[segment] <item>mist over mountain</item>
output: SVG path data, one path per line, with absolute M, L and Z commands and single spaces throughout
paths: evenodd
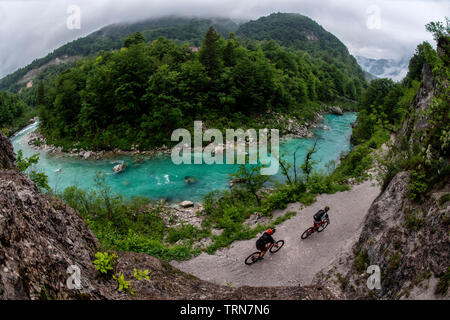
M 361 56 L 355 56 L 356 60 L 363 70 L 379 78 L 390 78 L 395 81 L 399 81 L 403 79 L 406 75 L 408 71 L 408 67 L 409 61 L 411 57 L 409 56 L 402 57 L 401 59 L 377 59 L 369 58 Z

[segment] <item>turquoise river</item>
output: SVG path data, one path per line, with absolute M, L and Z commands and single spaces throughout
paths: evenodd
M 162 156 L 135 163 L 133 156 L 118 156 L 113 158 L 98 160 L 85 160 L 74 156 L 49 154 L 40 151 L 40 159 L 36 169 L 48 175 L 50 187 L 56 192 L 60 192 L 67 187 L 74 185 L 85 190 L 93 189 L 95 173 L 100 172 L 105 174 L 106 182 L 115 193 L 121 194 L 126 197 L 143 196 L 154 199 L 159 199 L 163 198 L 173 202 L 186 200 L 199 201 L 208 193 L 214 190 L 222 190 L 228 188 L 229 174 L 236 171 L 237 165 L 216 164 L 210 165 L 205 164 L 197 165 L 176 165 L 172 163 L 170 156 Z M 356 113 L 346 113 L 341 116 L 326 114 L 323 122 L 330 130 L 325 130 L 321 127 L 313 129 L 314 137 L 318 138 L 317 151 L 313 156 L 316 170 L 330 170 L 329 161 L 338 161 L 341 153 L 351 150 L 350 138 L 352 130 L 350 125 L 356 120 Z M 313 144 L 315 138 L 289 138 L 282 141 L 280 147 L 280 154 L 285 154 L 285 159 L 293 163 L 293 155 L 296 150 L 297 166 L 302 163 L 307 151 Z M 16 153 L 20 148 L 26 157 L 38 152 L 29 147 L 26 142 L 25 136 L 36 128 L 37 124 L 32 124 L 11 138 Z M 111 168 L 118 163 L 127 163 L 125 171 L 116 175 Z M 195 177 L 198 182 L 191 184 L 185 184 L 185 176 Z M 284 179 L 279 172 L 273 179 L 278 180 Z

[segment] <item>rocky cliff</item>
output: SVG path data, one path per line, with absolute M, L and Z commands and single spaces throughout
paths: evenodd
M 450 280 L 450 241 L 449 232 L 450 216 L 449 187 L 448 178 L 433 186 L 424 199 L 413 201 L 411 195 L 411 173 L 403 170 L 394 175 L 385 189 L 372 204 L 363 223 L 359 238 L 351 249 L 341 254 L 329 267 L 316 276 L 316 283 L 334 282 L 338 291 L 340 290 L 347 298 L 378 299 L 441 299 L 450 297 L 445 292 Z M 429 66 L 425 63 L 423 71 L 423 81 L 412 104 L 410 112 L 398 133 L 391 151 L 391 161 L 411 156 L 417 150 L 427 150 L 426 136 L 436 124 L 429 121 L 431 106 L 438 89 Z M 372 265 L 379 266 L 381 273 L 381 288 L 368 289 L 367 280 L 370 275 L 366 269 Z
M 164 262 L 145 254 L 129 253 L 119 253 L 115 269 L 116 274 L 122 272 L 127 280 L 131 280 L 131 284 L 135 292 L 134 296 L 119 292 L 117 288 L 117 282 L 111 279 L 107 280 L 100 276 L 92 263 L 99 246 L 97 239 L 85 224 L 77 212 L 59 200 L 41 193 L 31 180 L 17 169 L 13 149 L 7 138 L 0 131 L 0 299 L 335 299 L 340 297 L 322 286 L 261 288 L 251 287 L 234 288 L 226 286 L 221 286 L 197 279 L 193 276 L 186 274 Z M 81 289 L 69 289 L 66 282 L 70 275 L 66 269 L 72 265 L 78 266 L 81 273 Z M 149 270 L 150 281 L 134 280 L 133 269 Z
M 98 241 L 75 211 L 56 199 L 52 199 L 41 194 L 35 184 L 17 169 L 13 151 L 8 139 L 0 132 L 0 157 L 1 161 L 0 174 L 0 299 L 35 299 L 48 297 L 61 298 L 74 298 L 83 294 L 98 298 L 104 297 L 105 293 L 96 284 L 96 271 L 91 262 Z M 83 290 L 68 290 L 66 286 L 66 280 L 69 276 L 66 269 L 71 265 L 77 265 L 81 270 L 85 282 Z

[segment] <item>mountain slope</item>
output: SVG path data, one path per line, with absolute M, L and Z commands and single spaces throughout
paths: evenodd
M 283 46 L 305 51 L 316 58 L 321 58 L 325 69 L 333 60 L 339 61 L 342 65 L 341 71 L 364 82 L 364 74 L 343 43 L 333 35 L 309 18 L 298 14 L 278 13 L 239 25 L 229 19 L 217 18 L 204 19 L 200 18 L 168 17 L 148 20 L 132 23 L 122 23 L 106 26 L 95 32 L 66 44 L 44 57 L 35 60 L 30 64 L 0 79 L 0 90 L 5 90 L 17 92 L 36 76 L 44 72 L 47 66 L 61 65 L 62 62 L 68 62 L 67 67 L 72 66 L 73 58 L 94 55 L 103 50 L 120 49 L 127 35 L 141 31 L 148 41 L 154 40 L 161 36 L 179 42 L 186 42 L 196 46 L 199 46 L 209 26 L 213 26 L 225 39 L 230 32 L 236 31 L 237 35 L 246 39 L 257 40 L 276 40 Z M 64 67 L 64 63 L 57 71 Z M 44 70 L 40 69 L 45 66 Z
M 307 52 L 314 57 L 323 59 L 326 62 L 336 59 L 344 64 L 345 71 L 350 75 L 362 80 L 364 79 L 364 74 L 354 58 L 349 53 L 345 45 L 335 36 L 326 30 L 313 20 L 303 15 L 292 13 L 275 13 L 265 17 L 259 18 L 258 20 L 249 22 L 240 26 L 236 34 L 245 38 L 256 40 L 276 40 L 283 46 L 290 47 Z
M 148 41 L 154 40 L 161 36 L 181 42 L 187 42 L 198 46 L 207 30 L 212 25 L 222 36 L 226 36 L 231 32 L 236 30 L 238 26 L 232 20 L 220 18 L 203 19 L 199 18 L 169 17 L 164 18 L 150 19 L 133 23 L 121 23 L 109 25 L 84 37 L 77 39 L 62 46 L 46 56 L 35 60 L 30 64 L 5 77 L 0 80 L 0 90 L 6 90 L 16 92 L 22 87 L 24 87 L 23 78 L 30 72 L 49 64 L 56 64 L 59 60 L 66 60 L 70 57 L 78 56 L 77 57 L 93 55 L 102 50 L 108 51 L 121 48 L 124 40 L 128 35 L 139 31 L 142 32 Z

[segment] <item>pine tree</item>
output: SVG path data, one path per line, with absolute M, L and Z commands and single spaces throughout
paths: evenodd
M 213 77 L 217 75 L 220 65 L 220 52 L 219 43 L 220 35 L 216 32 L 212 26 L 211 26 L 206 34 L 204 42 L 203 42 L 199 57 L 200 61 L 205 67 L 209 75 Z

